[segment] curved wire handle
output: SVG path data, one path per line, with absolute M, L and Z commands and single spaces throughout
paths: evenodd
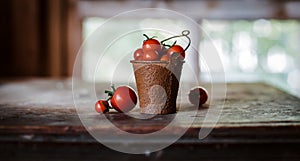
M 181 35 L 178 35 L 170 37 L 161 41 L 161 44 L 165 43 L 164 42 L 174 38 L 182 37 L 186 37 L 189 41 L 188 45 L 187 46 L 184 50 L 185 51 L 188 49 L 191 43 L 191 39 L 190 38 L 188 35 L 190 34 L 190 31 L 188 30 L 183 30 Z

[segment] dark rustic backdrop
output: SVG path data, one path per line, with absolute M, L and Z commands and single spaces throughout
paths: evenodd
M 81 39 L 80 20 L 77 14 L 77 0 L 4 0 L 0 2 L 1 23 L 0 30 L 1 34 L 0 45 L 0 50 L 1 54 L 0 59 L 0 76 L 4 77 L 11 76 L 53 76 L 55 77 L 68 76 L 72 74 L 73 63 L 78 49 L 80 45 Z

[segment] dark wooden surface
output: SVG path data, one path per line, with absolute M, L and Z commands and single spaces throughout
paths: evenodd
M 0 81 L 0 156 L 6 160 L 80 160 L 86 158 L 90 160 L 114 160 L 118 159 L 127 160 L 137 159 L 154 160 L 222 160 L 226 159 L 241 160 L 299 160 L 300 156 L 298 152 L 300 148 L 300 100 L 273 87 L 260 83 L 244 83 L 227 84 L 227 95 L 223 109 L 219 106 L 217 102 L 209 107 L 205 105 L 196 113 L 188 107 L 184 107 L 176 114 L 181 122 L 179 127 L 174 126 L 172 130 L 182 128 L 189 119 L 195 119 L 192 125 L 182 137 L 176 143 L 165 149 L 154 153 L 142 155 L 131 155 L 113 151 L 99 143 L 88 133 L 81 123 L 74 107 L 70 80 L 56 80 L 29 79 L 17 81 Z M 146 121 L 133 119 L 123 114 L 113 112 L 105 115 L 118 127 L 124 130 L 135 133 L 145 133 L 161 129 L 173 119 L 172 115 L 159 116 Z M 203 122 L 205 115 L 209 109 L 214 111 L 223 110 L 218 122 L 211 133 L 204 139 L 198 139 L 199 129 L 210 128 L 213 124 L 209 122 Z M 101 127 L 88 127 L 107 135 L 114 132 L 108 125 Z M 84 118 L 96 121 L 101 121 L 96 113 L 87 112 Z M 137 108 L 132 111 L 138 114 Z

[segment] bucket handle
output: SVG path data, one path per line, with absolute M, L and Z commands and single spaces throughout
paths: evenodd
M 189 30 L 183 30 L 181 35 L 178 35 L 170 37 L 161 41 L 160 43 L 162 44 L 166 41 L 170 40 L 174 38 L 182 37 L 186 37 L 187 38 L 189 42 L 185 49 L 183 50 L 186 51 L 188 49 L 191 43 L 191 40 L 189 36 L 187 36 L 191 33 L 190 32 Z

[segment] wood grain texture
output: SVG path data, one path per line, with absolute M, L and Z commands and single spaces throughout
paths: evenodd
M 266 126 L 300 125 L 300 103 L 299 99 L 270 86 L 259 83 L 249 84 L 227 84 L 228 89 L 224 107 L 219 106 L 217 102 L 209 107 L 207 104 L 200 108 L 197 112 L 191 111 L 192 107 L 187 106 L 180 109 L 177 113 L 182 123 L 191 118 L 196 118 L 192 126 L 196 128 L 205 127 L 210 127 L 210 122 L 203 122 L 205 115 L 209 109 L 217 111 L 222 109 L 222 113 L 216 127 L 234 127 L 257 126 L 265 127 Z M 0 118 L 1 120 L 0 125 L 27 125 L 48 126 L 52 125 L 79 126 L 81 125 L 74 106 L 72 93 L 71 89 L 72 85 L 70 80 L 59 80 L 29 79 L 27 80 L 7 83 L 3 82 L 0 87 Z M 112 112 L 107 115 L 113 120 L 120 121 L 124 127 L 131 125 L 131 120 L 138 124 L 140 121 L 143 125 L 145 122 L 140 120 L 131 118 L 119 113 Z M 83 108 L 87 115 L 83 117 L 91 119 L 97 119 L 97 115 L 93 110 L 94 107 Z M 160 126 L 160 121 L 151 121 L 146 124 Z M 103 84 L 99 90 L 109 89 L 108 84 Z M 139 115 L 139 110 L 137 106 L 131 113 Z M 169 115 L 165 116 L 159 116 L 166 121 Z M 89 98 L 82 95 L 82 101 Z M 87 94 L 88 91 L 83 92 Z
M 185 126 L 189 119 L 195 119 L 192 125 L 178 141 L 166 149 L 150 154 L 133 156 L 113 151 L 98 143 L 88 132 L 79 119 L 74 106 L 71 89 L 72 85 L 69 79 L 63 80 L 28 79 L 13 81 L 0 81 L 0 150 L 4 152 L 0 156 L 9 160 L 33 160 L 39 157 L 48 160 L 57 160 L 61 159 L 72 160 L 80 160 L 86 157 L 90 160 L 95 160 L 99 159 L 112 160 L 120 159 L 129 160 L 136 158 L 147 160 L 180 160 L 184 159 L 193 160 L 222 160 L 226 158 L 232 160 L 298 160 L 300 156 L 297 151 L 300 147 L 300 100 L 273 87 L 260 83 L 236 83 L 227 85 L 227 95 L 221 116 L 213 130 L 205 139 L 198 139 L 198 131 L 212 128 L 212 122 L 202 122 L 209 109 L 217 111 L 222 109 L 217 103 L 201 107 L 196 114 L 190 106 L 184 106 L 175 114 L 157 116 L 147 120 L 135 119 L 124 114 L 114 112 L 104 115 L 117 127 L 130 133 L 147 133 L 159 130 L 165 126 L 176 116 L 180 124 L 173 126 L 165 135 L 173 134 Z M 102 122 L 101 117 L 93 111 L 93 107 L 84 108 L 81 118 L 95 122 Z M 117 131 L 107 126 L 89 126 L 90 131 L 96 131 L 103 135 L 109 135 Z M 86 95 L 88 92 L 83 84 L 82 93 L 79 97 L 83 101 L 89 101 Z M 120 139 L 115 144 L 121 144 L 125 143 L 129 146 L 136 146 L 134 142 Z M 109 84 L 99 84 L 100 90 L 109 88 Z M 139 115 L 139 111 L 137 107 L 132 111 L 132 115 Z M 163 140 L 152 140 L 151 144 L 159 143 Z

